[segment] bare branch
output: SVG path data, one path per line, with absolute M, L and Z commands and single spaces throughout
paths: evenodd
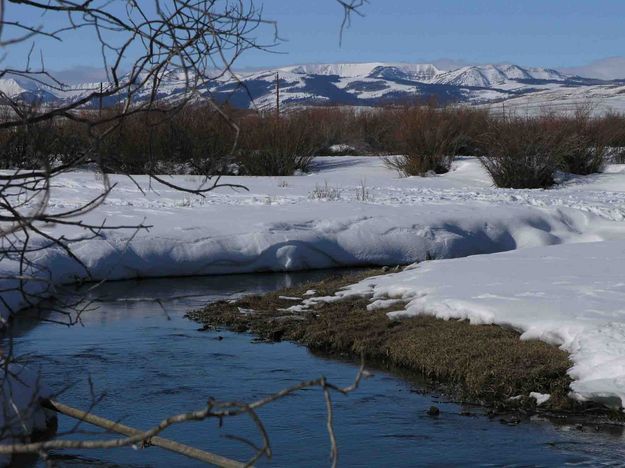
M 169 427 L 190 421 L 201 421 L 211 418 L 221 421 L 225 418 L 248 414 L 256 424 L 263 442 L 252 459 L 247 462 L 247 466 L 251 465 L 264 455 L 271 458 L 271 452 L 268 435 L 260 419 L 256 413 L 256 410 L 296 392 L 309 388 L 321 387 L 326 405 L 327 426 L 331 444 L 331 455 L 332 465 L 336 466 L 338 455 L 337 445 L 333 427 L 333 408 L 330 393 L 332 391 L 345 395 L 357 389 L 362 379 L 371 376 L 362 363 L 351 385 L 343 387 L 336 386 L 327 381 L 325 377 L 302 382 L 250 403 L 209 401 L 205 407 L 198 410 L 179 414 L 168 417 L 155 426 L 145 431 L 138 431 L 133 435 L 123 438 L 95 440 L 54 440 L 24 444 L 14 444 L 0 445 L 0 454 L 35 453 L 40 453 L 55 449 L 101 449 L 114 448 L 138 444 L 146 446 L 160 433 Z M 126 433 L 134 431 L 133 429 L 92 415 L 88 412 L 78 411 L 57 402 L 48 402 L 44 404 L 49 408 L 91 423 L 96 423 L 109 430 L 116 432 Z

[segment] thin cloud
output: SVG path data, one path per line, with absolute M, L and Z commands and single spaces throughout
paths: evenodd
M 589 78 L 594 78 L 606 80 L 625 79 L 625 57 L 610 57 L 608 58 L 596 60 L 586 65 L 574 67 L 565 67 L 558 69 L 561 71 L 568 74 Z
M 589 78 L 594 78 L 606 80 L 625 79 L 625 57 L 611 57 L 597 60 L 585 65 L 565 67 L 557 67 L 558 71 L 566 74 L 579 76 Z M 53 75 L 60 81 L 68 85 L 82 83 L 94 83 L 107 81 L 107 77 L 104 68 L 100 67 L 80 66 L 75 66 L 54 72 Z M 440 69 L 445 71 L 452 70 L 466 66 L 484 65 L 481 63 L 459 59 L 442 58 L 433 60 L 416 60 L 410 63 L 430 63 Z M 247 72 L 275 68 L 279 68 L 286 65 L 273 66 L 269 65 L 265 67 L 243 67 L 237 68 L 237 71 L 243 71 Z M 493 62 L 496 63 L 505 63 L 503 62 Z
M 101 67 L 77 66 L 57 71 L 51 73 L 55 78 L 65 84 L 94 83 L 107 81 L 106 71 Z

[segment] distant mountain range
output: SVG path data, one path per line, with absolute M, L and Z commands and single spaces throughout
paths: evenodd
M 338 105 L 371 106 L 436 98 L 439 103 L 458 102 L 482 105 L 501 102 L 532 105 L 600 99 L 603 106 L 607 100 L 616 105 L 616 109 L 625 108 L 625 80 L 606 81 L 567 75 L 552 69 L 540 68 L 524 68 L 513 64 L 468 66 L 444 72 L 431 64 L 377 63 L 308 64 L 247 72 L 238 72 L 233 76 L 213 80 L 200 87 L 198 99 L 209 95 L 221 102 L 228 102 L 237 107 L 274 108 L 276 100 L 276 74 L 279 79 L 281 105 Z M 100 82 L 75 85 L 59 91 L 44 85 L 20 78 L 0 79 L 0 91 L 10 97 L 31 101 L 35 100 L 46 103 L 72 101 L 100 88 Z M 184 78 L 174 75 L 164 80 L 159 90 L 158 98 L 165 101 L 174 101 L 184 94 Z M 123 97 L 108 98 L 106 105 L 113 104 Z M 148 97 L 147 90 L 143 96 L 139 92 L 139 99 Z

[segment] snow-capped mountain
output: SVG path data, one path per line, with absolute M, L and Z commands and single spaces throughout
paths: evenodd
M 583 84 L 583 78 L 566 76 L 554 70 L 541 68 L 523 68 L 512 64 L 473 66 L 464 67 L 449 71 L 444 71 L 431 64 L 421 64 L 372 62 L 368 63 L 308 64 L 238 74 L 239 80 L 247 85 L 247 89 L 237 89 L 230 81 L 211 86 L 210 93 L 221 100 L 228 100 L 238 106 L 252 106 L 248 93 L 252 96 L 256 107 L 262 108 L 275 106 L 276 72 L 279 76 L 281 102 L 285 104 L 310 104 L 375 105 L 435 98 L 440 102 L 461 102 L 480 103 L 496 101 L 534 92 L 538 90 L 556 88 L 574 82 L 577 87 Z
M 478 104 L 526 98 L 539 94 L 569 92 L 574 89 L 578 96 L 591 89 L 596 93 L 597 87 L 609 89 L 623 85 L 623 82 L 592 80 L 564 74 L 552 69 L 540 68 L 525 68 L 511 64 L 467 66 L 445 72 L 430 64 L 372 62 L 366 63 L 307 64 L 243 72 L 237 72 L 236 76 L 221 77 L 204 84 L 199 90 L 199 99 L 209 95 L 216 99 L 240 107 L 269 108 L 275 106 L 276 75 L 279 79 L 280 97 L 282 105 L 314 105 L 333 104 L 367 106 L 435 98 L 439 102 L 464 102 Z M 60 90 L 21 78 L 0 79 L 0 92 L 9 97 L 46 102 L 65 101 L 81 98 L 98 89 L 99 83 L 78 84 Z M 161 100 L 177 100 L 185 91 L 184 77 L 173 73 L 162 81 L 158 96 Z M 114 103 L 117 98 L 109 98 L 106 103 Z M 149 97 L 146 89 L 144 98 Z
M 436 75 L 442 73 L 434 65 L 430 64 L 382 63 L 384 62 L 372 62 L 370 63 L 350 63 L 328 64 L 316 64 L 300 65 L 280 68 L 278 71 L 312 75 L 339 76 L 346 78 L 395 76 L 403 78 L 412 79 L 416 81 L 429 81 Z
M 463 67 L 456 70 L 438 74 L 435 78 L 435 82 L 462 87 L 496 88 L 499 86 L 514 85 L 526 81 L 555 81 L 557 82 L 566 81 L 567 77 L 554 70 L 541 68 L 533 68 L 525 69 L 515 65 L 507 64 L 503 65 L 495 65 L 473 66 Z
M 57 96 L 45 87 L 32 80 L 13 78 L 8 78 L 6 79 L 0 79 L 0 93 L 9 97 L 14 98 L 18 97 L 28 101 L 34 101 L 45 102 L 57 100 Z

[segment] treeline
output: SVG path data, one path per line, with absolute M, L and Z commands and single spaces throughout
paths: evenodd
M 346 153 L 385 156 L 387 163 L 405 175 L 424 175 L 448 172 L 455 155 L 478 156 L 498 187 L 536 188 L 553 186 L 556 171 L 586 174 L 600 171 L 608 160 L 622 158 L 620 149 L 625 147 L 625 117 L 613 113 L 596 118 L 582 109 L 570 115 L 547 114 L 535 117 L 491 116 L 487 110 L 464 107 L 411 106 L 363 110 L 351 108 L 312 108 L 290 111 L 279 116 L 229 109 L 230 122 L 212 108 L 205 106 L 194 106 L 172 114 L 157 110 L 125 116 L 110 131 L 110 125 L 95 125 L 95 119 L 106 119 L 108 115 L 81 114 L 80 118 L 91 123 L 62 119 L 0 131 L 1 168 L 21 168 L 68 162 L 85 155 L 109 172 L 268 175 L 284 176 L 309 169 L 315 155 Z

